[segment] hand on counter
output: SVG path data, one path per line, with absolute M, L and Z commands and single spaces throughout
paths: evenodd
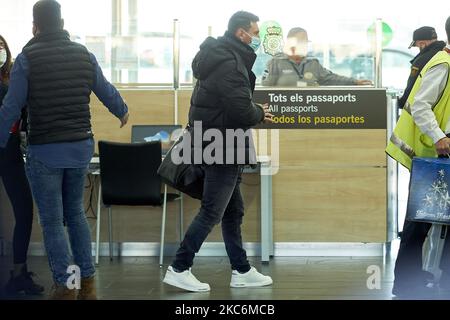
M 363 79 L 359 80 L 355 80 L 355 85 L 373 85 L 372 81 L 368 80 Z
M 264 118 L 263 123 L 272 123 L 273 121 L 273 116 L 270 112 L 269 108 L 268 103 L 266 103 L 262 105 L 262 107 L 264 111 Z

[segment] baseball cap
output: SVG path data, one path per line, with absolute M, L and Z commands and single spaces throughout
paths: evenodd
M 425 26 L 415 30 L 413 34 L 413 40 L 409 46 L 408 48 L 415 46 L 415 42 L 419 40 L 430 40 L 437 39 L 437 34 L 434 28 L 429 26 Z

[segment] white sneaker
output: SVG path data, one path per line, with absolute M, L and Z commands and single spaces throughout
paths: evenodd
M 191 272 L 191 269 L 181 272 L 175 272 L 171 266 L 169 266 L 163 281 L 165 283 L 182 289 L 193 292 L 207 292 L 211 290 L 209 284 L 200 282 Z
M 260 273 L 254 267 L 250 267 L 252 268 L 246 273 L 242 274 L 235 270 L 232 271 L 232 275 L 230 285 L 230 287 L 240 288 L 241 287 L 258 287 L 270 285 L 274 282 L 270 276 L 266 276 Z

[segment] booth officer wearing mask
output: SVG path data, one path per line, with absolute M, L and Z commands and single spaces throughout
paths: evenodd
M 297 27 L 292 29 L 288 32 L 287 41 L 284 48 L 284 52 L 276 55 L 270 60 L 262 78 L 262 85 L 267 86 L 290 87 L 302 86 L 333 85 L 372 85 L 371 81 L 367 80 L 360 80 L 335 74 L 322 66 L 318 60 L 307 57 L 308 49 L 308 36 L 306 30 Z

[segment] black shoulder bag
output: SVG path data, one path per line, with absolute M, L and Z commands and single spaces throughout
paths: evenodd
M 164 183 L 196 199 L 202 199 L 203 190 L 204 174 L 201 167 L 190 163 L 186 165 L 183 161 L 179 164 L 174 163 L 172 154 L 175 152 L 179 152 L 179 148 L 186 147 L 191 148 L 191 146 L 183 146 L 183 135 L 181 135 L 168 151 L 157 172 Z M 185 130 L 189 130 L 189 126 L 185 129 Z

